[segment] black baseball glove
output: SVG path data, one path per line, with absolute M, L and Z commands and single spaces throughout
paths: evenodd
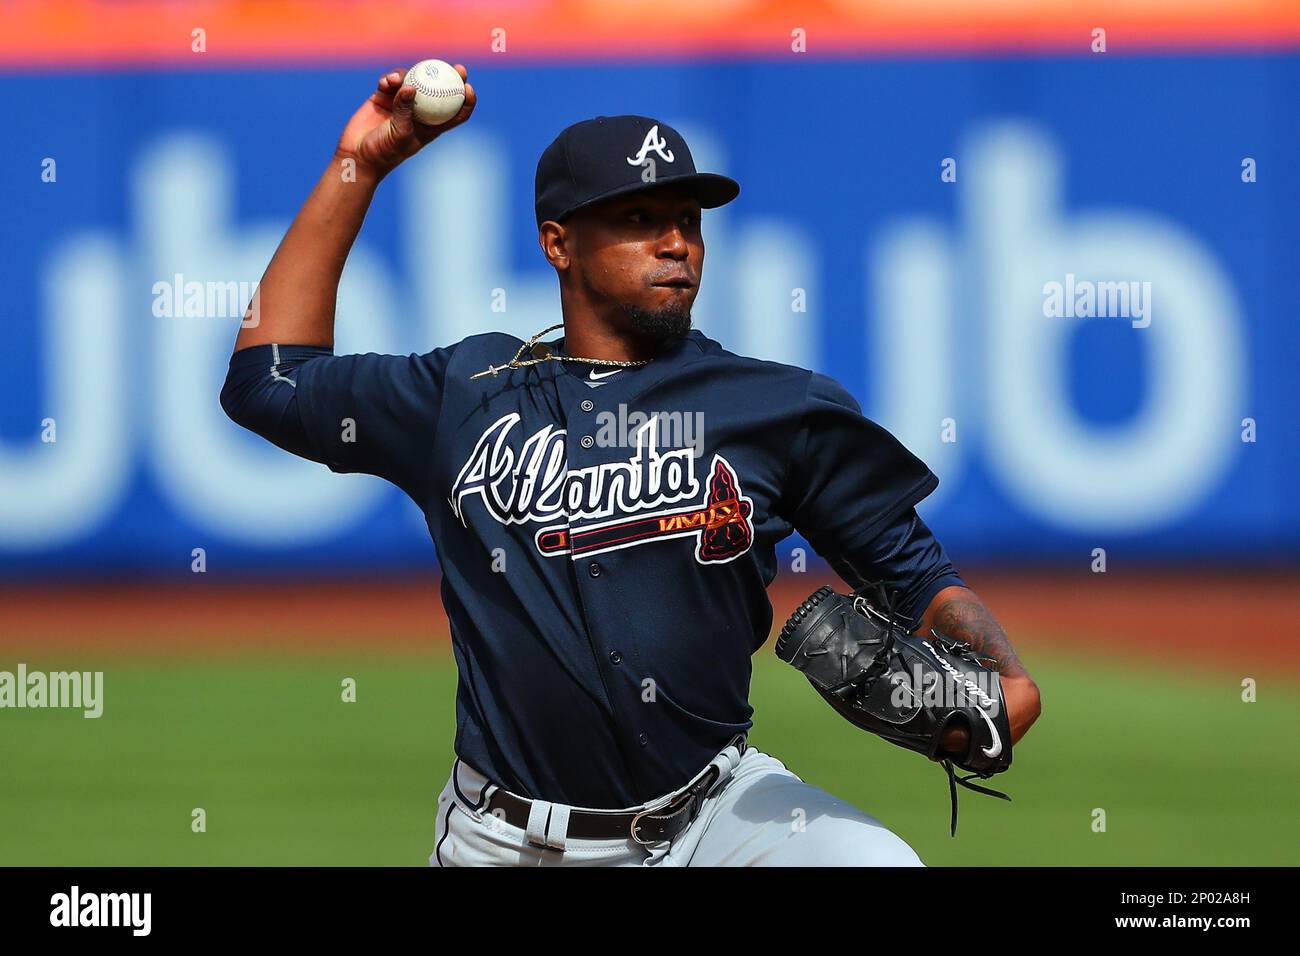
M 804 673 L 812 685 L 842 716 L 863 729 L 942 764 L 948 773 L 952 806 L 951 831 L 955 836 L 957 819 L 957 785 L 1009 800 L 1007 795 L 969 782 L 973 777 L 988 778 L 1010 767 L 1013 746 L 999 676 L 967 643 L 949 640 L 934 631 L 930 639 L 911 634 L 896 621 L 882 588 L 872 588 L 845 595 L 823 586 L 802 603 L 783 627 L 776 645 L 776 655 Z M 947 753 L 942 749 L 945 731 L 962 724 L 970 734 L 965 753 Z M 970 774 L 965 777 L 956 776 L 954 765 Z

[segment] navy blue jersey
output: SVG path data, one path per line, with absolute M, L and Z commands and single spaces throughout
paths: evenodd
M 376 474 L 403 488 L 423 511 L 442 566 L 442 592 L 458 669 L 456 755 L 520 795 L 592 808 L 629 807 L 684 785 L 737 733 L 750 728 L 750 658 L 769 636 L 773 613 L 765 590 L 777 572 L 776 544 L 796 529 L 851 583 L 895 572 L 903 612 L 915 620 L 938 589 L 962 582 L 912 507 L 938 484 L 930 470 L 881 427 L 864 417 L 854 398 L 830 378 L 798 368 L 734 355 L 696 330 L 643 367 L 618 369 L 555 360 L 476 379 L 470 376 L 515 355 L 522 340 L 500 333 L 479 335 L 420 356 L 334 355 L 321 348 L 259 346 L 236 353 L 221 401 L 231 417 L 292 451 L 340 471 Z

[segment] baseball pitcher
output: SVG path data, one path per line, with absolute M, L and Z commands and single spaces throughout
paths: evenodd
M 797 529 L 851 587 L 848 595 L 821 588 L 782 627 L 776 650 L 845 718 L 946 768 L 952 792 L 974 778 L 1001 772 L 1040 711 L 1038 690 L 997 622 L 963 581 L 914 509 L 938 480 L 832 379 L 800 368 L 738 356 L 691 327 L 704 264 L 701 212 L 735 200 L 741 187 L 729 177 L 696 170 L 688 146 L 673 127 L 643 115 L 601 116 L 565 128 L 539 157 L 534 188 L 539 246 L 558 279 L 561 322 L 528 338 L 490 331 L 416 355 L 333 355 L 335 301 L 341 272 L 376 189 L 394 167 L 469 119 L 478 99 L 468 83 L 462 110 L 443 126 L 424 126 L 411 113 L 415 92 L 394 69 L 347 123 L 333 157 L 285 236 L 259 285 L 260 321 L 241 328 L 220 398 L 229 417 L 285 449 L 340 472 L 379 475 L 404 490 L 423 511 L 443 569 L 441 589 L 459 674 L 454 765 L 439 799 L 430 865 L 920 865 L 914 850 L 878 820 L 797 777 L 777 759 L 748 745 L 751 660 L 773 628 L 766 588 L 777 574 L 776 544 Z

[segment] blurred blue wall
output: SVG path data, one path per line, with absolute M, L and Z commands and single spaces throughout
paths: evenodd
M 1300 558 L 1294 365 L 1300 352 L 1297 252 L 1300 56 L 1253 56 L 748 63 L 662 67 L 572 64 L 471 70 L 481 104 L 470 124 L 442 140 L 384 183 L 343 279 L 338 351 L 422 351 L 494 327 L 525 336 L 560 320 L 555 280 L 538 249 L 531 204 L 535 158 L 565 124 L 591 115 L 630 112 L 660 116 L 688 137 L 698 165 L 730 173 L 744 187 L 738 202 L 704 216 L 707 257 L 696 325 L 734 350 L 815 368 L 837 377 L 941 476 L 941 488 L 921 510 L 958 560 L 1086 558 L 1095 546 L 1122 560 Z M 419 512 L 384 483 L 295 460 L 230 424 L 216 402 L 239 317 L 154 315 L 158 282 L 255 283 L 301 201 L 324 167 L 343 121 L 373 86 L 379 68 L 307 69 L 0 77 L 6 141 L 1 153 L 0 576 L 142 570 L 188 573 L 193 548 L 206 549 L 209 570 L 403 568 L 434 563 Z M 1044 316 L 1045 283 L 1150 282 L 1145 318 Z M 1242 182 L 1245 159 L 1255 160 L 1257 182 Z M 506 312 L 492 311 L 495 289 L 506 290 Z

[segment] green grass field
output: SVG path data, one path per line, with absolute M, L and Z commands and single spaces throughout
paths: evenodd
M 423 865 L 432 845 L 435 800 L 452 762 L 454 669 L 446 653 L 406 657 L 358 651 L 245 660 L 152 661 L 112 656 L 93 666 L 78 656 L 78 668 L 105 670 L 105 711 L 97 721 L 69 711 L 9 710 L 0 715 L 0 864 Z M 1015 767 L 996 782 L 1015 797 L 1012 804 L 962 791 L 960 834 L 948 837 L 948 790 L 941 768 L 856 731 L 832 712 L 796 673 L 763 649 L 755 662 L 753 743 L 783 760 L 792 771 L 873 813 L 912 844 L 928 864 L 1134 865 L 1293 865 L 1300 861 L 1300 822 L 1294 809 L 1300 774 L 1292 733 L 1300 714 L 1300 688 L 1263 685 L 1258 703 L 1242 703 L 1236 682 L 1155 679 L 1152 671 L 1107 670 L 1037 653 L 1034 673 L 1044 691 L 1045 715 L 1017 752 Z M 357 703 L 341 702 L 341 680 L 357 680 Z M 191 811 L 206 810 L 207 831 L 191 832 Z M 59 661 L 26 656 L 31 669 L 58 669 Z M 1092 830 L 1097 807 L 1106 813 L 1105 833 Z

